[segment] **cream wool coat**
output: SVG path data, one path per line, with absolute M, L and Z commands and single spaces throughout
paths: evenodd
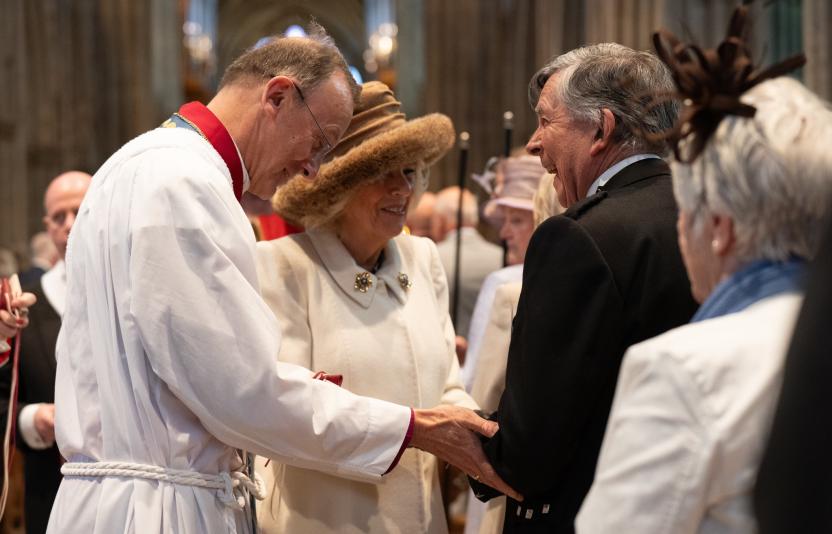
M 356 274 L 363 272 L 334 233 L 327 230 L 314 230 L 257 245 L 257 265 L 263 297 L 277 316 L 284 331 L 279 360 L 307 366 L 313 370 L 343 375 L 343 387 L 353 392 L 423 409 L 442 403 L 477 407 L 461 386 L 454 346 L 454 333 L 449 316 L 447 282 L 435 245 L 427 239 L 401 235 L 387 243 L 384 261 L 367 292 L 355 290 Z M 396 468 L 377 484 L 354 481 L 272 462 L 266 468 L 261 461 L 258 468 L 270 490 L 276 486 L 258 510 L 261 529 L 267 533 L 443 533 L 447 531 L 434 455 L 408 448 Z M 400 273 L 405 273 L 413 286 L 406 288 L 398 279 Z

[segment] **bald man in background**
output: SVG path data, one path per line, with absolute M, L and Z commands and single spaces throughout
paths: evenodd
M 55 350 L 57 337 L 65 304 L 66 284 L 65 258 L 68 238 L 77 213 L 91 180 L 90 175 L 80 171 L 71 171 L 59 175 L 50 182 L 44 197 L 44 223 L 47 234 L 58 251 L 59 261 L 39 279 L 23 289 L 37 296 L 37 303 L 29 311 L 30 325 L 22 331 L 19 376 L 19 399 L 17 417 L 17 445 L 24 455 L 25 507 L 25 525 L 27 534 L 45 533 L 51 508 L 61 480 L 60 457 L 54 436 L 54 396 L 56 367 Z M 0 384 L 11 382 L 7 366 L 0 371 Z

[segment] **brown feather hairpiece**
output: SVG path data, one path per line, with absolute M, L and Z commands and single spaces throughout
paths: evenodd
M 646 106 L 657 105 L 666 101 L 668 97 L 682 100 L 683 107 L 675 126 L 671 130 L 659 133 L 645 133 L 646 137 L 653 142 L 666 141 L 672 146 L 677 160 L 683 163 L 691 163 L 701 154 L 710 138 L 716 131 L 722 119 L 729 115 L 752 118 L 757 109 L 740 101 L 740 97 L 749 89 L 766 80 L 786 74 L 804 65 L 806 60 L 803 52 L 762 70 L 754 67 L 747 41 L 750 0 L 746 1 L 734 10 L 725 38 L 716 49 L 704 49 L 694 44 L 685 44 L 669 31 L 662 29 L 653 34 L 653 41 L 657 55 L 669 67 L 677 89 L 676 93 L 654 95 Z M 688 142 L 683 156 L 680 145 L 683 140 Z

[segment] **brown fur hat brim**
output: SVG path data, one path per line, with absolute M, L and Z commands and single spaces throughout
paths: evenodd
M 435 113 L 406 122 L 402 125 L 364 141 L 345 154 L 323 165 L 314 181 L 298 175 L 278 190 L 273 199 L 274 210 L 282 217 L 294 223 L 309 227 L 319 226 L 337 216 L 352 192 L 360 185 L 383 177 L 390 171 L 406 165 L 422 163 L 426 167 L 438 160 L 453 146 L 455 134 L 451 119 L 442 114 Z

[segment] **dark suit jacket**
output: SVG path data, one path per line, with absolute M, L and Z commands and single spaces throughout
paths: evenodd
M 779 399 L 768 444 L 759 469 L 754 499 L 760 534 L 827 533 L 832 532 L 832 420 L 829 414 L 832 361 L 830 357 L 829 326 L 832 315 L 832 226 L 827 231 L 825 240 L 813 265 L 804 303 L 797 322 L 791 345 L 785 362 L 782 392 Z
M 33 266 L 25 271 L 19 273 L 19 281 L 22 287 L 28 287 L 33 286 L 39 281 L 41 277 L 46 271 L 41 267 Z
M 54 403 L 55 375 L 56 371 L 55 348 L 61 320 L 44 295 L 40 281 L 24 290 L 35 294 L 37 302 L 30 310 L 30 325 L 22 331 L 20 352 L 18 409 L 12 416 L 17 418 L 20 410 L 29 403 Z M 25 513 L 26 529 L 28 534 L 45 532 L 53 502 L 60 483 L 60 458 L 57 445 L 41 451 L 29 448 L 18 431 L 16 438 L 17 447 L 24 453 Z M 11 365 L 7 365 L 0 370 L 0 390 L 7 391 L 11 380 Z M 7 395 L 2 400 L 3 421 L 8 412 Z
M 533 235 L 526 256 L 522 291 L 513 325 L 507 365 L 506 388 L 494 417 L 500 424 L 500 432 L 485 444 L 486 453 L 498 473 L 526 498 L 523 504 L 508 500 L 504 532 L 573 533 L 573 521 L 591 485 L 622 358 L 629 346 L 689 321 L 696 308 L 678 248 L 676 229 L 677 214 L 668 165 L 662 160 L 648 158 L 626 167 L 596 194 L 570 207 L 564 214 L 545 221 Z M 493 496 L 494 491 L 474 483 L 474 492 Z

